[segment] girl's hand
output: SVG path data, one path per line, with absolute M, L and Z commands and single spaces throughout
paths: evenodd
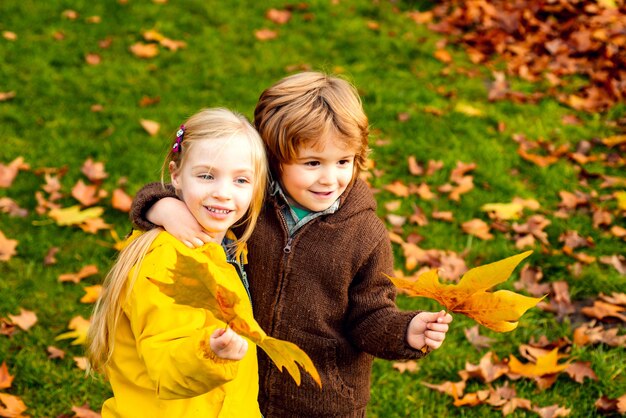
M 158 200 L 146 213 L 147 220 L 157 225 L 161 226 L 167 231 L 190 248 L 199 247 L 208 242 L 214 241 L 212 237 L 204 230 L 191 213 L 184 202 L 175 198 L 169 197 Z
M 245 355 L 248 349 L 248 342 L 228 327 L 225 328 L 219 328 L 214 331 L 210 338 L 210 347 L 217 357 L 230 360 L 241 360 Z
M 430 350 L 439 348 L 442 344 L 449 328 L 448 324 L 453 320 L 451 315 L 443 310 L 439 312 L 422 312 L 416 315 L 411 321 L 407 330 L 407 342 L 413 349 L 421 350 L 425 347 Z

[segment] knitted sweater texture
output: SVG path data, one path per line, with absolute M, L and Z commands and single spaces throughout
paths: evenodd
M 306 224 L 290 238 L 280 209 L 284 202 L 268 197 L 248 245 L 248 274 L 255 318 L 269 335 L 295 343 L 309 354 L 321 375 L 323 387 L 321 391 L 305 373 L 301 386 L 296 386 L 291 377 L 280 371 L 259 349 L 259 403 L 265 417 L 364 417 L 369 396 L 371 368 L 374 357 L 389 359 L 419 358 L 424 354 L 408 346 L 405 338 L 408 324 L 417 312 L 401 312 L 395 306 L 395 288 L 384 275 L 393 273 L 393 256 L 386 228 L 375 213 L 376 203 L 365 182 L 358 180 L 343 194 L 338 212 L 317 218 Z M 145 219 L 145 212 L 161 197 L 175 197 L 172 187 L 164 188 L 157 182 L 144 187 L 136 196 L 131 213 L 131 221 L 140 228 L 149 229 L 154 226 Z

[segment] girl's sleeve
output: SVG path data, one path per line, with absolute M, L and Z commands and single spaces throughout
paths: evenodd
M 155 383 L 158 397 L 164 399 L 176 399 L 198 396 L 214 389 L 234 379 L 237 373 L 239 362 L 217 358 L 209 347 L 209 337 L 216 328 L 227 326 L 206 310 L 177 304 L 170 298 L 162 293 L 148 278 L 164 282 L 171 282 L 167 273 L 167 267 L 173 265 L 176 256 L 174 248 L 167 246 L 153 248 L 145 257 L 130 296 L 124 306 L 124 310 L 130 321 L 131 328 L 136 342 L 136 349 L 146 366 L 150 379 Z
M 174 188 L 169 183 L 164 185 L 161 182 L 147 183 L 143 188 L 138 191 L 131 205 L 131 210 L 129 215 L 131 223 L 138 229 L 146 231 L 158 227 L 146 219 L 146 214 L 153 205 L 158 201 L 166 197 L 170 197 L 177 198 Z
M 395 301 L 396 293 L 395 286 L 383 273 L 392 274 L 393 264 L 393 255 L 390 243 L 385 235 L 364 260 L 353 280 L 350 292 L 348 327 L 352 342 L 363 351 L 380 358 L 392 360 L 405 359 L 415 359 L 424 356 L 423 352 L 413 349 L 406 341 L 406 335 L 409 323 L 419 311 L 400 311 L 397 307 Z

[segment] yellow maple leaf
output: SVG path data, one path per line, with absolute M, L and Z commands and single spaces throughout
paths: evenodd
M 89 219 L 97 218 L 101 216 L 104 210 L 102 207 L 94 207 L 83 210 L 82 211 L 79 205 L 58 209 L 53 209 L 49 212 L 49 216 L 56 221 L 57 224 L 61 226 L 72 225 L 77 225 L 82 223 Z
M 90 320 L 86 319 L 81 316 L 76 316 L 70 320 L 68 327 L 69 329 L 74 330 L 58 335 L 55 340 L 69 339 L 74 338 L 74 340 L 70 345 L 78 345 L 85 344 L 87 336 L 88 329 L 90 324 Z
M 481 206 L 481 210 L 487 212 L 493 212 L 498 218 L 503 220 L 518 219 L 522 213 L 524 207 L 519 203 L 488 203 Z
M 558 347 L 543 356 L 537 356 L 536 363 L 528 363 L 524 364 L 519 361 L 515 356 L 511 355 L 509 357 L 509 370 L 513 373 L 522 375 L 528 377 L 540 377 L 546 375 L 558 373 L 565 370 L 569 367 L 569 361 L 558 365 L 559 354 L 558 356 Z
M 193 257 L 178 253 L 175 267 L 169 272 L 177 278 L 173 283 L 165 283 L 149 278 L 164 294 L 173 298 L 176 303 L 206 309 L 216 318 L 226 323 L 238 334 L 247 338 L 265 351 L 280 370 L 286 369 L 299 386 L 302 378 L 298 366 L 302 367 L 321 388 L 321 379 L 313 363 L 306 353 L 293 343 L 273 338 L 267 335 L 253 317 L 243 308 L 238 295 L 217 282 L 208 264 Z
M 388 276 L 397 287 L 404 290 L 411 296 L 420 296 L 430 298 L 437 301 L 450 311 L 463 314 L 473 319 L 484 326 L 497 332 L 507 332 L 516 328 L 520 317 L 529 309 L 537 304 L 542 298 L 535 298 L 524 296 L 508 290 L 501 290 L 494 292 L 486 291 L 495 285 L 506 281 L 516 266 L 533 251 L 528 251 L 490 264 L 473 268 L 465 273 L 458 284 L 444 284 L 439 281 L 437 270 L 431 270 L 421 275 L 415 281 L 399 278 L 395 278 Z

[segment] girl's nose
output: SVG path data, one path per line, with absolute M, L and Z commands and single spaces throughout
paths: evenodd
M 212 196 L 217 199 L 224 200 L 230 199 L 232 197 L 232 193 L 231 186 L 229 182 L 218 182 L 215 186 L 215 187 L 212 192 Z

